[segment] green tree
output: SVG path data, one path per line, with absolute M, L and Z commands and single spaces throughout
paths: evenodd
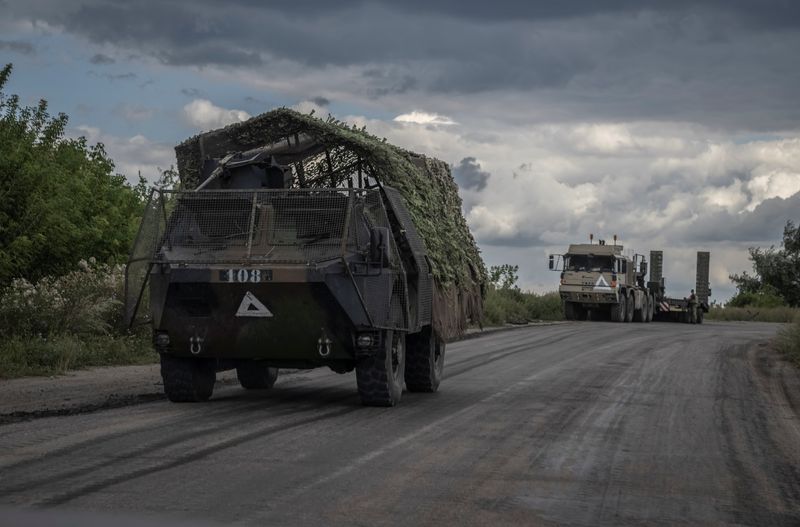
M 750 260 L 752 261 L 754 274 L 743 273 L 730 275 L 730 279 L 737 286 L 737 294 L 731 299 L 730 304 L 742 306 L 746 305 L 771 306 L 780 302 L 796 307 L 800 306 L 800 227 L 794 225 L 793 221 L 787 221 L 783 234 L 781 248 L 777 249 L 773 246 L 767 249 L 755 248 L 749 248 Z
M 489 279 L 496 289 L 506 290 L 519 289 L 517 285 L 519 265 L 504 264 L 499 266 L 491 266 L 489 273 Z
M 108 157 L 102 144 L 89 145 L 85 138 L 71 139 L 63 136 L 68 119 L 65 114 L 49 115 L 47 101 L 42 100 L 35 106 L 23 106 L 18 95 L 6 95 L 3 91 L 12 71 L 12 65 L 8 63 L 0 72 L 0 287 L 7 285 L 13 278 L 21 277 L 34 281 L 46 275 L 61 275 L 74 268 L 80 259 L 93 256 L 102 262 L 113 263 L 125 260 L 136 232 L 143 205 L 142 192 L 130 186 L 123 175 L 115 173 L 113 161 Z

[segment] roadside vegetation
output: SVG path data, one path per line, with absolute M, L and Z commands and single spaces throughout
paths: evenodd
M 24 278 L 14 279 L 0 296 L 0 325 L 4 330 L 0 343 L 0 379 L 32 375 L 51 375 L 84 367 L 121 364 L 138 364 L 156 361 L 156 355 L 151 349 L 148 332 L 130 333 L 120 330 L 124 268 L 120 265 L 101 264 L 92 257 L 89 261 L 80 260 L 76 269 L 64 275 L 56 277 L 46 276 L 33 283 Z
M 705 316 L 706 320 L 739 321 L 747 321 L 770 322 L 786 323 L 800 320 L 800 309 L 786 306 L 768 307 L 747 306 L 745 307 L 733 307 L 727 306 L 723 307 L 713 306 Z
M 498 326 L 508 324 L 522 324 L 539 320 L 563 320 L 563 311 L 559 295 L 555 292 L 540 294 L 522 291 L 517 285 L 518 277 L 518 266 L 505 264 L 500 266 L 492 266 L 489 271 L 489 283 L 486 294 L 484 309 L 484 325 L 491 326 Z
M 753 270 L 752 274 L 745 272 L 729 276 L 731 280 L 736 286 L 737 292 L 724 307 L 713 307 L 707 315 L 707 319 L 726 320 L 743 320 L 788 323 L 776 339 L 776 344 L 786 357 L 800 367 L 800 226 L 796 226 L 792 221 L 787 221 L 783 233 L 782 241 L 779 249 L 772 246 L 766 249 L 756 248 L 749 249 Z
M 106 154 L 102 144 L 89 145 L 84 138 L 67 138 L 64 134 L 68 119 L 64 114 L 50 115 L 46 100 L 35 106 L 23 106 L 18 95 L 8 95 L 3 91 L 12 71 L 11 64 L 0 69 L 0 238 L 0 378 L 61 373 L 70 369 L 100 365 L 155 361 L 146 335 L 128 333 L 120 328 L 123 268 L 143 210 L 146 194 L 146 184 L 130 185 L 124 176 L 116 173 L 113 161 Z

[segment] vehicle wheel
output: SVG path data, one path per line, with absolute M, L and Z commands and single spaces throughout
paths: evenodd
M 655 301 L 653 296 L 648 294 L 647 297 L 648 305 L 647 314 L 647 318 L 646 322 L 650 323 L 653 319 L 655 306 Z
M 611 307 L 611 320 L 614 322 L 624 322 L 626 318 L 627 306 L 626 296 L 620 293 L 619 298 L 619 302 Z
M 574 302 L 564 301 L 564 314 L 565 320 L 571 321 L 572 320 L 577 320 L 576 306 Z
M 700 308 L 698 307 L 696 316 L 697 324 L 701 324 L 703 323 L 704 315 L 704 311 Z
M 631 298 L 632 303 L 632 307 L 634 307 L 632 319 L 636 322 L 639 323 L 645 322 L 647 305 L 646 296 L 643 296 L 642 305 L 640 309 L 635 309 L 635 295 L 632 295 Z
M 625 322 L 633 322 L 634 309 L 635 305 L 633 295 L 629 295 L 627 299 L 627 306 L 626 317 Z
M 278 368 L 269 367 L 261 361 L 251 360 L 239 362 L 236 369 L 237 377 L 241 386 L 246 389 L 269 389 L 274 385 L 278 376 Z
M 645 306 L 643 311 L 644 315 L 644 319 L 643 322 L 648 323 L 651 321 L 652 315 L 652 304 L 650 295 L 646 294 L 644 297 Z
M 171 402 L 196 402 L 208 400 L 212 396 L 216 375 L 214 364 L 207 360 L 177 357 L 161 354 L 161 372 L 165 394 Z
M 381 334 L 381 346 L 373 355 L 360 359 L 356 366 L 358 390 L 363 404 L 369 406 L 395 406 L 401 398 L 404 380 L 405 358 L 405 333 L 385 329 Z
M 419 333 L 407 336 L 406 342 L 405 383 L 408 390 L 412 392 L 424 392 L 431 393 L 436 392 L 441 381 L 443 372 L 445 350 L 446 344 L 435 333 L 430 326 Z

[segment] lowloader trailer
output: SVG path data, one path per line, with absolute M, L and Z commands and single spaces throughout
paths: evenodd
M 682 298 L 673 298 L 665 295 L 665 280 L 663 276 L 663 251 L 650 251 L 650 279 L 648 283 L 648 289 L 652 291 L 656 300 L 653 319 L 659 321 L 693 323 L 702 324 L 705 315 L 709 310 L 709 299 L 711 292 L 709 278 L 710 253 L 705 251 L 697 251 L 696 280 L 693 299 L 689 296 Z
M 618 245 L 616 235 L 611 246 L 600 240 L 595 244 L 591 235 L 589 244 L 571 244 L 567 253 L 560 255 L 549 255 L 549 269 L 561 272 L 559 291 L 566 320 L 611 320 L 617 322 L 649 322 L 653 320 L 695 323 L 702 323 L 704 313 L 709 310 L 709 252 L 698 252 L 697 259 L 696 293 L 683 298 L 671 298 L 666 296 L 665 280 L 663 276 L 663 251 L 650 251 L 650 279 L 646 280 L 648 265 L 643 254 L 635 254 L 631 257 L 624 254 L 622 245 Z

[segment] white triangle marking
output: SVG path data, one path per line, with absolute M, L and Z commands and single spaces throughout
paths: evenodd
M 235 316 L 240 317 L 273 317 L 273 315 L 268 308 L 251 293 L 252 292 L 247 291 L 237 311 Z
M 594 290 L 609 291 L 611 291 L 611 288 L 608 283 L 602 275 L 600 275 L 594 287 Z

